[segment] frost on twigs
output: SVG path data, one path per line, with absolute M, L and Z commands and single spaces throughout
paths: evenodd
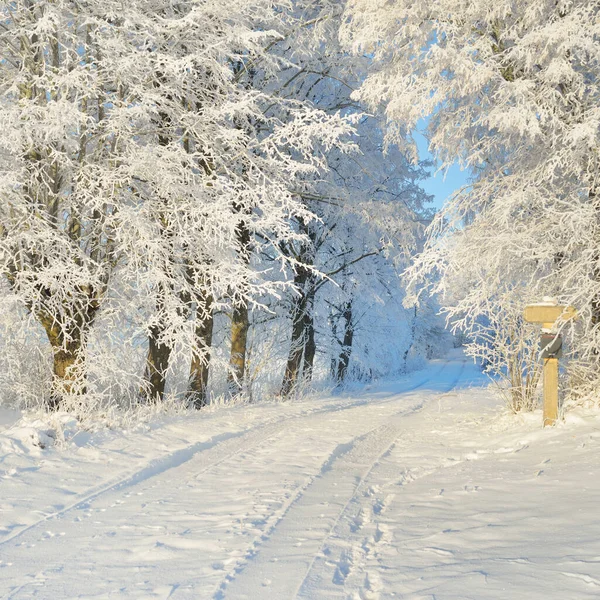
M 5 402 L 71 413 L 83 422 L 110 421 L 113 407 L 159 410 L 166 405 L 203 408 L 217 397 L 244 401 L 306 387 L 315 372 L 321 379 L 366 376 L 403 368 L 412 349 L 415 327 L 394 325 L 405 313 L 399 302 L 404 289 L 397 275 L 421 240 L 424 194 L 419 185 L 428 168 L 392 149 L 383 157 L 383 122 L 353 99 L 372 58 L 351 56 L 337 40 L 344 7 L 338 2 L 243 0 L 236 2 L 193 0 L 175 5 L 157 1 L 84 3 L 16 0 L 0 9 L 0 255 L 3 353 L 0 368 Z M 388 348 L 379 344 L 389 326 L 403 329 Z
M 524 306 L 549 295 L 562 304 L 575 306 L 582 318 L 569 332 L 569 358 L 575 359 L 588 376 L 571 378 L 571 387 L 587 380 L 598 397 L 600 353 L 600 82 L 600 8 L 594 0 L 575 2 L 503 2 L 444 0 L 434 2 L 349 0 L 344 38 L 353 49 L 373 53 L 375 67 L 355 96 L 370 105 L 384 108 L 389 124 L 389 143 L 404 143 L 397 135 L 424 123 L 431 148 L 445 167 L 457 162 L 470 169 L 473 180 L 444 206 L 431 226 L 428 244 L 409 274 L 418 287 L 428 280 L 431 290 L 438 293 L 449 321 L 471 336 L 471 351 L 510 379 L 510 389 L 527 389 L 535 350 L 524 356 L 521 349 L 535 345 L 519 316 Z M 531 406 L 529 392 L 516 405 Z M 518 384 L 510 372 L 523 372 Z

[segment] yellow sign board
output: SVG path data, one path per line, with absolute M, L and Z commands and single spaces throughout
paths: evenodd
M 575 319 L 577 317 L 577 313 L 574 307 L 570 306 L 535 304 L 533 305 L 525 306 L 524 318 L 527 322 L 538 323 L 555 323 L 559 318 L 563 321 L 567 321 Z
M 544 393 L 543 426 L 554 425 L 558 418 L 558 393 L 559 378 L 558 355 L 543 356 L 543 383 Z M 565 322 L 577 318 L 577 312 L 573 306 L 563 306 L 549 302 L 543 302 L 526 306 L 524 312 L 524 319 L 529 322 L 542 324 L 545 329 L 550 330 L 554 329 L 557 321 Z M 555 333 L 555 338 L 560 334 Z

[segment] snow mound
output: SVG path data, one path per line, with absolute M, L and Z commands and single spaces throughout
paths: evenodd
M 3 455 L 10 454 L 25 454 L 46 449 L 55 446 L 62 446 L 79 438 L 77 445 L 81 445 L 87 441 L 87 436 L 83 434 L 80 424 L 72 415 L 66 413 L 56 413 L 42 416 L 25 414 L 2 432 L 0 439 L 0 451 Z

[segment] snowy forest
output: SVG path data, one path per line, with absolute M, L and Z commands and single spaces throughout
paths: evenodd
M 515 412 L 535 408 L 541 371 L 537 328 L 523 321 L 523 306 L 549 296 L 578 310 L 579 320 L 563 330 L 567 338 L 565 379 L 569 398 L 578 402 L 597 399 L 600 375 L 600 8 L 594 0 L 496 0 L 416 2 L 405 0 L 180 0 L 12 0 L 0 2 L 0 282 L 1 401 L 7 405 L 70 411 L 82 417 L 143 404 L 202 408 L 205 404 L 295 397 L 314 387 L 332 387 L 406 372 L 460 344 L 501 387 Z M 436 211 L 422 185 L 428 177 L 457 163 L 469 173 L 469 182 Z M 415 140 L 417 130 L 427 137 L 430 155 L 420 157 Z
M 597 600 L 600 596 L 600 135 L 600 0 L 0 0 L 0 599 L 25 600 Z

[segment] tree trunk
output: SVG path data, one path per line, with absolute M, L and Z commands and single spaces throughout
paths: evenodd
M 295 286 L 301 295 L 295 300 L 292 318 L 292 332 L 291 343 L 280 393 L 282 397 L 288 397 L 298 385 L 301 379 L 312 377 L 312 370 L 316 348 L 314 337 L 314 320 L 312 312 L 314 297 L 314 277 L 306 268 L 300 268 L 295 277 Z
M 35 314 L 45 331 L 53 353 L 53 382 L 48 404 L 49 408 L 56 410 L 64 406 L 65 397 L 80 396 L 86 394 L 85 376 L 85 344 L 99 308 L 99 303 L 92 289 L 89 296 L 82 298 L 79 305 L 69 306 L 68 321 L 42 310 Z
M 161 341 L 166 328 L 161 320 L 165 317 L 161 314 L 164 309 L 166 296 L 170 285 L 161 283 L 158 288 L 158 297 L 156 307 L 159 319 L 159 323 L 150 327 L 148 338 L 148 351 L 144 378 L 145 382 L 140 394 L 149 402 L 158 402 L 163 399 L 166 385 L 166 376 L 172 349 Z M 158 132 L 157 136 L 158 144 L 163 147 L 167 147 L 171 141 L 169 130 L 172 125 L 172 121 L 167 111 L 163 109 L 159 102 L 158 107 L 158 118 L 155 122 Z M 160 234 L 170 251 L 173 249 L 172 235 L 169 231 L 168 224 L 168 217 L 164 214 L 159 214 L 158 219 Z M 156 79 L 153 84 L 155 88 L 159 88 L 164 79 L 164 74 L 158 71 Z M 168 93 L 165 99 L 171 102 L 172 98 Z
M 165 308 L 168 293 L 171 291 L 170 284 L 159 283 L 157 291 L 156 310 L 158 321 L 149 328 L 148 339 L 148 350 L 144 378 L 145 382 L 139 394 L 149 402 L 155 403 L 163 399 L 166 386 L 166 375 L 169 365 L 172 349 L 169 345 L 164 343 L 164 335 L 167 328 L 165 322 Z
M 345 304 L 342 316 L 344 320 L 344 338 L 337 366 L 336 378 L 338 382 L 342 382 L 346 379 L 351 355 L 354 330 L 352 319 L 352 304 L 350 301 Z
M 315 336 L 314 317 L 313 311 L 314 305 L 314 291 L 308 295 L 304 317 L 304 327 L 303 336 L 304 344 L 303 367 L 302 378 L 303 382 L 308 383 L 312 380 L 312 375 L 316 350 Z
M 600 295 L 595 295 L 591 301 L 591 323 L 593 328 L 597 327 L 600 323 Z M 598 240 L 597 247 L 593 257 L 593 277 L 596 282 L 600 282 L 600 240 Z M 592 205 L 596 204 L 600 191 L 593 185 L 589 192 L 589 200 Z M 596 226 L 600 231 L 600 211 L 596 210 Z M 600 357 L 600 348 L 596 348 L 595 351 L 596 357 Z
M 234 308 L 232 316 L 231 339 L 230 372 L 228 378 L 230 391 L 235 394 L 240 392 L 243 386 L 246 364 L 247 339 L 249 327 L 249 313 L 247 305 L 239 305 Z
M 208 296 L 204 305 L 197 308 L 196 314 L 195 338 L 198 351 L 193 353 L 190 369 L 188 399 L 192 401 L 195 408 L 199 409 L 208 404 L 208 398 L 207 393 L 210 359 L 210 352 L 214 322 L 212 307 L 213 300 L 211 296 Z
M 231 393 L 235 395 L 241 392 L 244 382 L 246 367 L 247 341 L 249 326 L 249 312 L 246 300 L 242 298 L 234 302 L 232 316 L 231 339 L 230 369 L 228 375 L 228 386 Z M 238 255 L 243 264 L 248 268 L 251 252 L 251 234 L 244 219 L 252 212 L 239 206 L 234 206 L 234 210 L 242 216 L 236 227 L 237 249 Z
M 51 339 L 48 334 L 53 353 L 53 385 L 48 403 L 50 409 L 57 410 L 64 407 L 64 401 L 66 397 L 85 394 L 86 390 L 85 386 L 82 382 L 84 365 L 82 358 L 82 349 L 81 340 L 77 337 L 71 342 L 63 346 L 57 338 Z
M 296 258 L 300 263 L 295 273 L 294 286 L 299 295 L 295 299 L 292 314 L 292 334 L 289 352 L 280 393 L 283 398 L 288 397 L 298 385 L 303 375 L 310 380 L 316 351 L 314 326 L 313 307 L 316 290 L 316 276 L 310 268 L 314 263 L 316 233 L 303 219 L 299 219 L 298 223 L 301 232 L 307 235 L 309 243 L 303 244 Z
M 166 372 L 168 368 L 171 352 L 171 348 L 160 341 L 161 335 L 164 331 L 163 327 L 156 325 L 150 328 L 150 332 L 148 338 L 148 350 L 145 375 L 146 384 L 143 390 L 143 394 L 149 402 L 156 402 L 161 401 L 164 397 L 166 382 Z
M 413 314 L 411 326 L 411 332 L 409 344 L 407 348 L 404 353 L 404 366 L 406 366 L 408 360 L 409 354 L 414 344 L 415 340 L 417 321 L 417 306 L 415 305 L 413 310 Z
M 299 380 L 302 363 L 302 357 L 304 350 L 304 344 L 303 335 L 304 329 L 303 310 L 302 305 L 299 301 L 295 307 L 292 319 L 292 333 L 291 344 L 281 389 L 280 393 L 282 397 L 289 397 L 297 385 Z
M 330 376 L 332 380 L 337 380 L 337 375 L 338 367 L 337 369 L 338 361 L 339 357 L 332 356 L 330 364 Z M 330 316 L 331 328 L 332 334 L 332 338 L 334 341 L 339 343 L 337 336 L 337 321 L 335 316 Z

